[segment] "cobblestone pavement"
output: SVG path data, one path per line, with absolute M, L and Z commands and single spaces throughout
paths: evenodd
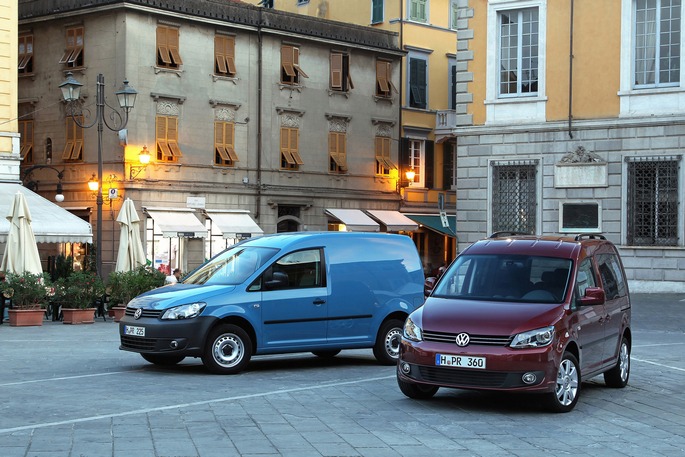
M 164 369 L 147 364 L 138 355 L 118 350 L 117 324 L 111 321 L 75 326 L 46 322 L 42 327 L 18 328 L 0 325 L 0 457 L 153 456 L 157 457 L 308 456 L 431 456 L 553 456 L 574 455 L 612 456 L 685 456 L 685 295 L 662 294 L 658 295 L 634 295 L 632 371 L 627 389 L 605 388 L 601 376 L 583 384 L 582 395 L 574 411 L 567 414 L 550 414 L 541 409 L 536 397 L 502 395 L 443 389 L 430 401 L 414 401 L 403 396 L 395 384 L 394 367 L 377 366 L 370 351 L 345 351 L 327 362 L 306 353 L 255 358 L 247 371 L 237 376 L 210 376 L 197 360 L 190 359 L 173 368 Z

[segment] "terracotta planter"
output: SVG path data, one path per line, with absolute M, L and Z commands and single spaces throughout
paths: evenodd
M 76 309 L 70 308 L 63 308 L 62 311 L 64 324 L 90 324 L 94 323 L 94 314 L 96 310 L 95 308 Z
M 114 314 L 114 322 L 118 322 L 122 319 L 125 314 L 125 311 L 126 307 L 124 306 L 116 306 L 111 308 L 111 312 L 112 310 Z
M 38 308 L 34 309 L 8 309 L 10 326 L 42 326 L 45 313 L 43 309 Z

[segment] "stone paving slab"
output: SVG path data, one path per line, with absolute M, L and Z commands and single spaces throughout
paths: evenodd
M 147 364 L 139 355 L 118 350 L 117 324 L 100 320 L 91 325 L 71 326 L 46 321 L 42 327 L 16 328 L 0 324 L 0 457 L 32 457 L 136 457 L 361 456 L 368 457 L 405 456 L 409 457 L 594 455 L 609 456 L 679 456 L 685 454 L 685 357 L 685 296 L 670 294 L 634 295 L 632 371 L 629 385 L 624 389 L 606 389 L 600 376 L 582 385 L 582 395 L 574 412 L 554 415 L 541 410 L 535 397 L 443 389 L 430 401 L 416 401 L 405 398 L 396 386 L 394 367 L 377 366 L 370 351 L 345 351 L 329 361 L 306 354 L 257 357 L 245 373 L 235 376 L 218 376 L 207 373 L 198 360 L 187 360 L 175 368 L 162 368 Z

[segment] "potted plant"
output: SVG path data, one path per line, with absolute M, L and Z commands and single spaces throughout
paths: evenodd
M 74 271 L 66 277 L 58 280 L 55 287 L 57 298 L 56 302 L 62 305 L 63 323 L 70 324 L 93 323 L 95 311 L 94 303 L 104 295 L 105 291 L 104 285 L 101 279 L 95 272 L 87 271 Z
M 145 266 L 141 266 L 134 270 L 122 272 L 113 272 L 109 275 L 107 288 L 110 298 L 109 302 L 115 305 L 111 308 L 114 313 L 114 320 L 118 322 L 124 314 L 126 306 L 131 299 L 145 292 L 164 285 L 165 279 L 165 275 L 157 270 Z
M 6 277 L 4 282 L 0 283 L 0 290 L 4 297 L 12 300 L 12 309 L 9 310 L 9 318 L 11 326 L 37 326 L 42 325 L 44 313 L 44 308 L 50 295 L 54 292 L 49 277 L 46 273 L 40 274 L 35 274 L 28 272 L 24 272 L 20 274 L 10 273 L 6 273 Z

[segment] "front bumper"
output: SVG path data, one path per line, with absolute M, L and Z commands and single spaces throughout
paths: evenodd
M 514 350 L 508 347 L 490 346 L 470 347 L 466 350 L 451 344 L 427 342 L 414 343 L 403 339 L 400 346 L 400 353 L 397 372 L 398 378 L 406 382 L 410 382 L 465 389 L 543 392 L 552 391 L 556 383 L 556 366 L 554 354 L 551 346 L 536 349 Z M 482 357 L 486 357 L 486 369 L 444 367 L 434 364 L 437 353 Z M 523 380 L 526 374 L 527 382 Z
M 154 317 L 143 317 L 135 319 L 127 314 L 121 320 L 119 324 L 120 343 L 120 349 L 133 352 L 153 354 L 178 355 L 197 357 L 202 355 L 208 333 L 217 320 L 217 317 L 205 316 L 199 316 L 193 319 L 173 320 L 164 320 Z M 124 326 L 144 327 L 145 331 L 144 336 L 125 335 Z

